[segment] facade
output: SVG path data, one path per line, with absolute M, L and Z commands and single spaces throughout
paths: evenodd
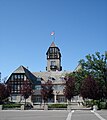
M 33 91 L 33 95 L 28 98 L 27 101 L 32 103 L 35 104 L 43 102 L 41 95 L 41 83 L 50 80 L 52 81 L 54 92 L 54 96 L 52 100 L 47 102 L 59 103 L 67 101 L 63 93 L 64 85 L 65 82 L 64 77 L 67 73 L 71 73 L 70 72 L 64 71 L 62 71 L 61 60 L 61 54 L 60 49 L 56 46 L 54 42 L 53 41 L 49 48 L 47 52 L 46 51 L 47 61 L 46 71 L 44 72 L 31 72 L 26 68 L 23 66 L 18 67 L 10 76 L 7 81 L 7 85 L 8 83 L 11 87 L 11 94 L 10 101 L 17 102 L 24 102 L 24 99 L 22 95 L 21 94 L 21 87 L 23 86 L 24 82 L 25 81 L 29 82 L 28 83 L 31 87 Z
M 15 102 L 24 102 L 24 98 L 21 94 L 22 90 L 21 87 L 22 89 L 25 82 L 32 88 L 33 91 L 35 88 L 34 89 L 35 85 L 39 84 L 42 82 L 40 81 L 39 81 L 37 77 L 33 75 L 30 71 L 23 66 L 21 66 L 17 68 L 9 77 L 6 83 L 7 84 L 10 86 L 11 90 L 11 92 L 10 101 Z M 26 100 L 29 102 L 31 102 L 31 96 Z
M 68 72 L 64 71 L 66 72 L 58 71 L 54 71 L 46 72 L 48 71 L 44 72 L 36 72 L 32 73 L 36 76 L 37 76 L 43 80 L 41 81 L 46 81 L 51 80 L 53 85 L 54 93 L 54 97 L 52 101 L 51 102 L 57 103 L 60 102 L 58 103 L 65 102 L 67 101 L 64 95 L 63 96 L 63 91 L 65 82 L 64 77 Z M 35 102 L 33 103 L 38 103 L 41 101 L 39 101 L 41 98 L 40 89 L 41 89 L 40 85 L 36 85 L 35 94 L 34 92 L 35 97 L 33 101 Z

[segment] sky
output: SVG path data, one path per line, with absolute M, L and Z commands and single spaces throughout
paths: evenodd
M 21 65 L 27 67 L 32 72 L 46 71 L 45 70 L 47 63 L 46 57 L 46 53 L 53 40 L 58 48 L 59 47 L 62 55 L 61 62 L 63 70 L 72 71 L 77 67 L 79 59 L 85 59 L 85 56 L 89 54 L 95 54 L 95 52 L 100 52 L 102 55 L 107 49 L 107 0 L 0 0 L 0 66 L 1 78 L 8 76 L 17 68 Z M 50 34 L 53 31 L 55 31 L 55 41 Z

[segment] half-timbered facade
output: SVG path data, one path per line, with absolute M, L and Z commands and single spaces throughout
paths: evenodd
M 24 102 L 24 99 L 21 93 L 21 90 L 23 86 L 25 81 L 29 84 L 33 91 L 32 95 L 26 100 L 29 102 L 36 103 L 40 103 L 43 102 L 41 95 L 41 83 L 46 81 L 51 80 L 53 85 L 53 90 L 54 96 L 52 100 L 48 102 L 55 102 L 53 103 L 61 102 L 65 102 L 67 101 L 63 93 L 64 85 L 65 82 L 64 77 L 68 72 L 66 71 L 62 71 L 61 60 L 61 54 L 60 49 L 56 46 L 54 42 L 52 42 L 52 43 L 48 49 L 46 53 L 47 57 L 47 64 L 46 71 L 44 72 L 31 72 L 26 68 L 23 66 L 18 67 L 10 76 L 7 81 L 7 85 L 8 83 L 11 87 L 11 94 L 10 101 L 17 102 Z
M 10 87 L 11 88 L 11 92 L 10 101 L 17 102 L 23 102 L 24 99 L 21 93 L 24 92 L 22 90 L 24 89 L 22 89 L 25 83 L 26 82 L 32 89 L 33 91 L 35 87 L 35 84 L 39 84 L 35 82 L 37 82 L 37 80 L 36 76 L 35 76 L 27 69 L 23 66 L 21 66 L 17 68 L 10 76 L 7 81 L 7 83 Z M 31 101 L 31 98 L 26 101 L 28 101 L 32 102 Z

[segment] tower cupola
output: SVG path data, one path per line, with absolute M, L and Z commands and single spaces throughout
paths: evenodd
M 46 70 L 49 71 L 58 71 L 56 70 L 61 71 L 62 70 L 61 63 L 61 56 L 60 49 L 56 46 L 54 42 L 53 41 L 49 48 L 46 54 L 47 56 L 47 65 Z

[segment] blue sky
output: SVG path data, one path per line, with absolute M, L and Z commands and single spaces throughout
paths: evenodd
M 50 34 L 54 29 L 55 32 L 55 44 L 60 48 L 62 55 L 62 64 L 63 70 L 73 71 L 77 65 L 80 59 L 84 59 L 87 54 L 93 54 L 97 51 L 104 53 L 107 49 L 107 0 L 0 0 L 0 71 L 2 74 L 2 78 L 10 75 L 18 66 L 22 65 L 26 67 L 28 66 L 30 71 L 44 71 L 47 63 L 46 58 L 46 52 L 48 48 L 53 40 Z

